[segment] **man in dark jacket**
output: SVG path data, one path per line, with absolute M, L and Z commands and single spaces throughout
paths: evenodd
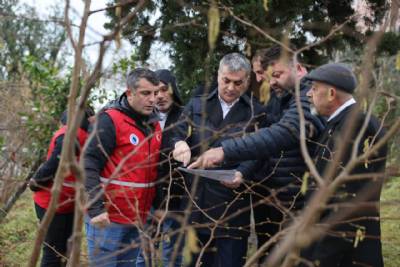
M 158 168 L 157 190 L 153 206 L 155 209 L 153 216 L 160 220 L 163 216 L 165 211 L 167 211 L 166 217 L 162 223 L 163 240 L 162 241 L 162 262 L 164 267 L 170 266 L 171 261 L 174 261 L 172 266 L 182 266 L 182 255 L 181 251 L 182 245 L 176 245 L 178 234 L 170 234 L 178 229 L 180 225 L 174 218 L 180 209 L 181 202 L 181 198 L 184 193 L 182 177 L 174 172 L 171 167 L 170 154 L 173 148 L 172 141 L 172 137 L 179 118 L 183 109 L 182 104 L 175 77 L 169 70 L 163 69 L 155 71 L 160 81 L 159 88 L 159 92 L 157 96 L 156 106 L 160 120 L 160 124 L 162 131 L 162 141 L 160 149 L 160 164 Z M 137 267 L 146 265 L 145 259 L 141 255 L 136 264 Z M 171 259 L 175 249 L 179 250 L 175 259 Z
M 92 265 L 111 266 L 134 266 L 139 250 L 138 243 L 139 232 L 137 228 L 145 222 L 154 198 L 160 145 L 161 145 L 161 131 L 157 116 L 154 116 L 154 110 L 159 89 L 159 81 L 155 73 L 147 69 L 139 68 L 130 72 L 127 78 L 127 88 L 120 98 L 108 105 L 99 115 L 97 124 L 94 128 L 95 136 L 89 144 L 85 154 L 86 190 L 89 195 L 89 201 L 88 216 L 85 221 L 88 246 L 89 258 Z M 136 242 L 136 246 L 132 245 Z
M 250 63 L 243 55 L 236 53 L 226 55 L 221 59 L 218 72 L 218 87 L 213 89 L 210 94 L 204 97 L 196 96 L 185 107 L 178 126 L 179 131 L 174 139 L 175 147 L 173 154 L 176 160 L 182 162 L 186 166 L 192 157 L 200 154 L 202 145 L 206 148 L 220 146 L 222 141 L 233 136 L 242 135 L 247 131 L 254 128 L 255 120 L 261 111 L 261 107 L 249 98 L 245 93 L 248 87 L 251 69 Z M 210 239 L 210 243 L 201 259 L 204 266 L 243 266 L 247 249 L 247 240 L 249 233 L 250 215 L 249 208 L 250 204 L 249 197 L 244 186 L 240 185 L 241 177 L 237 176 L 233 182 L 222 184 L 218 181 L 211 180 L 204 177 L 194 177 L 187 175 L 185 181 L 185 185 L 190 194 L 187 202 L 194 201 L 193 208 L 190 218 L 190 223 L 195 226 L 200 247 L 204 247 Z M 219 168 L 226 169 L 235 169 L 239 164 L 224 164 Z M 199 255 L 195 255 L 192 264 L 196 263 Z
M 283 49 L 279 46 L 273 46 L 265 52 L 261 60 L 262 68 L 270 73 L 269 82 L 272 90 L 279 92 L 280 96 L 280 110 L 276 113 L 279 120 L 269 126 L 247 136 L 223 141 L 220 147 L 208 150 L 196 161 L 189 167 L 212 167 L 222 162 L 235 162 L 247 160 L 258 160 L 258 163 L 250 164 L 242 164 L 238 169 L 246 179 L 252 178 L 259 181 L 259 188 L 265 192 L 259 195 L 260 202 L 253 204 L 256 208 L 266 202 L 268 211 L 261 220 L 258 236 L 265 235 L 264 242 L 281 230 L 292 213 L 301 209 L 304 203 L 303 197 L 299 193 L 304 173 L 307 169 L 300 148 L 300 119 L 295 98 L 295 89 L 296 83 L 300 83 L 300 102 L 305 118 L 306 141 L 316 140 L 324 128 L 325 120 L 310 113 L 310 103 L 306 94 L 310 87 L 303 78 L 307 72 L 301 64 L 293 61 L 292 54 L 288 52 L 285 58 Z M 263 174 L 258 171 L 256 177 L 252 177 L 256 170 L 260 170 L 262 166 Z M 312 150 L 312 142 L 307 142 L 308 149 Z M 266 159 L 269 167 L 264 166 Z
M 383 266 L 380 235 L 379 209 L 378 205 L 384 176 L 387 148 L 385 144 L 369 157 L 348 170 L 347 180 L 340 184 L 335 193 L 330 199 L 329 204 L 321 217 L 321 221 L 328 224 L 334 222 L 324 221 L 327 217 L 344 216 L 332 229 L 328 235 L 315 242 L 313 246 L 304 253 L 307 259 L 324 267 L 371 266 L 377 267 Z M 321 66 L 310 73 L 307 77 L 313 81 L 312 89 L 308 93 L 315 111 L 321 115 L 329 117 L 327 127 L 321 137 L 317 142 L 318 146 L 315 157 L 317 170 L 325 182 L 331 183 L 352 159 L 353 149 L 359 157 L 380 140 L 384 134 L 381 123 L 374 116 L 370 117 L 360 111 L 352 95 L 356 86 L 356 78 L 348 66 L 338 63 L 332 63 Z M 362 128 L 367 121 L 365 129 Z M 357 140 L 358 136 L 362 137 Z

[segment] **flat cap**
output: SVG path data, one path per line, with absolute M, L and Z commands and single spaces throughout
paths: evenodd
M 355 76 L 351 69 L 346 64 L 340 63 L 330 63 L 321 66 L 310 72 L 306 77 L 309 80 L 322 82 L 333 86 L 340 90 L 344 91 L 351 94 L 353 93 L 357 85 L 357 81 Z

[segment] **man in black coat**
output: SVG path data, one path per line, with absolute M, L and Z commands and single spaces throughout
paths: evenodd
M 321 217 L 321 222 L 332 224 L 326 217 L 345 216 L 335 224 L 327 235 L 314 243 L 304 254 L 305 258 L 324 267 L 372 266 L 376 267 L 383 266 L 380 236 L 379 207 L 378 206 L 383 179 L 388 148 L 384 145 L 368 158 L 349 170 L 346 176 L 347 180 L 340 184 L 335 193 L 330 199 L 328 204 Z M 369 116 L 361 112 L 352 95 L 356 86 L 356 79 L 353 73 L 346 65 L 338 63 L 332 63 L 321 66 L 310 73 L 307 77 L 313 81 L 312 89 L 308 93 L 315 112 L 328 117 L 327 127 L 319 140 L 315 158 L 317 169 L 324 181 L 329 183 L 338 178 L 338 175 L 352 159 L 353 149 L 358 157 L 380 140 L 384 134 L 381 123 L 373 116 Z M 358 136 L 362 137 L 357 140 Z
M 184 110 L 177 128 L 177 134 L 175 138 L 175 148 L 173 152 L 174 158 L 185 166 L 189 163 L 190 159 L 199 155 L 203 146 L 207 148 L 220 146 L 222 141 L 234 136 L 243 135 L 246 131 L 253 130 L 261 111 L 261 106 L 249 98 L 245 93 L 248 87 L 251 70 L 250 62 L 242 55 L 237 53 L 232 53 L 224 56 L 220 62 L 218 73 L 218 87 L 213 89 L 209 95 L 193 97 Z M 185 186 L 190 194 L 187 202 L 194 201 L 189 223 L 195 226 L 200 247 L 204 247 L 210 239 L 211 242 L 201 259 L 203 266 L 244 266 L 247 249 L 247 240 L 250 230 L 250 202 L 245 186 L 241 184 L 241 177 L 237 176 L 233 182 L 223 183 L 203 177 L 194 177 L 185 175 Z M 220 169 L 236 169 L 239 164 L 221 164 Z M 192 262 L 193 266 L 200 255 L 195 254 Z
M 303 207 L 304 199 L 299 192 L 301 187 L 303 174 L 307 169 L 300 148 L 300 120 L 295 99 L 295 90 L 296 82 L 300 83 L 300 101 L 306 124 L 306 141 L 316 140 L 323 131 L 325 123 L 323 118 L 311 114 L 309 100 L 306 94 L 310 87 L 303 77 L 308 73 L 302 64 L 293 61 L 291 53 L 287 53 L 279 46 L 274 46 L 266 50 L 259 61 L 265 71 L 270 73 L 269 81 L 271 89 L 280 94 L 278 110 L 273 111 L 277 118 L 271 125 L 247 136 L 222 141 L 220 147 L 208 150 L 194 163 L 189 167 L 212 167 L 222 162 L 235 162 L 247 160 L 259 160 L 251 164 L 243 163 L 238 169 L 245 178 L 258 181 L 258 186 L 254 187 L 259 201 L 253 205 L 255 209 L 260 208 L 265 210 L 263 218 L 257 218 L 258 223 L 256 228 L 260 243 L 259 246 L 280 231 L 287 223 L 288 218 Z M 307 142 L 308 149 L 312 150 L 312 142 Z M 270 114 L 266 113 L 267 119 Z

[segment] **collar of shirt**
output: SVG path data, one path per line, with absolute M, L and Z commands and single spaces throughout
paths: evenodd
M 328 119 L 327 121 L 329 122 L 330 121 L 339 114 L 346 108 L 351 105 L 352 105 L 356 102 L 354 98 L 351 98 L 344 103 L 337 109 L 336 110 Z
M 160 122 L 160 126 L 162 130 L 164 129 L 168 114 L 168 113 L 159 112 L 159 114 L 158 114 L 160 119 L 159 124 Z
M 218 93 L 218 98 L 221 105 L 221 106 L 223 113 L 223 120 L 227 114 L 232 107 L 238 102 L 240 97 L 235 100 L 231 103 L 229 104 L 222 99 Z

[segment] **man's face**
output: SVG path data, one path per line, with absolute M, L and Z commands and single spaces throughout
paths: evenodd
M 237 71 L 237 72 L 230 72 L 227 66 L 222 66 L 218 73 L 218 92 L 220 97 L 227 103 L 231 103 L 237 99 L 247 90 L 248 86 L 248 76 L 244 70 Z
M 159 92 L 157 96 L 156 106 L 160 112 L 166 113 L 171 109 L 173 102 L 173 96 L 172 87 L 169 86 L 163 82 L 160 82 L 159 87 Z
M 296 83 L 296 71 L 293 66 L 289 63 L 288 63 L 281 61 L 275 61 L 277 62 L 273 62 L 270 66 L 271 70 L 270 84 L 270 88 L 273 89 L 278 96 L 283 94 L 286 91 L 294 91 Z
M 267 78 L 264 70 L 261 65 L 260 59 L 259 57 L 255 59 L 254 59 L 252 63 L 252 67 L 254 74 L 255 72 L 256 77 L 256 81 L 260 83 L 261 82 L 267 80 Z
M 142 115 L 146 115 L 146 116 L 150 115 L 153 111 L 155 106 L 156 100 L 157 95 L 159 91 L 158 85 L 155 85 L 142 77 L 137 84 L 137 88 L 133 90 L 128 88 L 127 93 L 127 97 L 129 105 L 137 112 Z
M 330 109 L 330 90 L 333 90 L 329 85 L 322 83 L 314 81 L 312 83 L 312 88 L 307 92 L 307 96 L 309 97 L 311 104 L 311 112 L 315 115 L 327 116 L 331 115 L 329 111 Z

